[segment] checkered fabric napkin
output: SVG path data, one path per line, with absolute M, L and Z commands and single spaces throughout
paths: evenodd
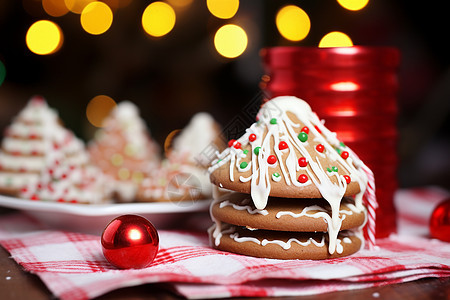
M 269 296 L 308 295 L 343 290 L 356 289 L 409 281 L 427 277 L 443 277 L 450 276 L 450 244 L 427 238 L 427 226 L 429 216 L 434 206 L 448 194 L 438 190 L 423 189 L 402 191 L 397 195 L 397 204 L 400 208 L 399 233 L 388 238 L 377 240 L 377 249 L 373 251 L 363 250 L 350 257 L 322 261 L 278 260 L 248 257 L 215 250 L 209 247 L 206 234 L 177 231 L 160 231 L 160 249 L 154 262 L 150 267 L 138 270 L 119 270 L 110 265 L 103 256 L 99 236 L 47 229 L 32 219 L 22 214 L 14 214 L 0 218 L 0 244 L 9 251 L 12 257 L 27 270 L 39 276 L 55 296 L 65 299 L 86 299 L 95 297 L 118 288 L 138 285 L 146 283 L 169 282 L 174 291 L 188 298 L 213 298 L 237 296 Z

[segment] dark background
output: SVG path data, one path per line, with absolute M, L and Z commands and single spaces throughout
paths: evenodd
M 150 38 L 141 27 L 141 14 L 150 1 L 132 0 L 129 6 L 115 11 L 112 27 L 101 36 L 92 36 L 81 28 L 78 15 L 71 13 L 57 18 L 46 15 L 39 0 L 0 0 L 0 59 L 6 67 L 6 79 L 0 87 L 0 131 L 34 94 L 43 95 L 51 106 L 57 109 L 65 125 L 86 141 L 90 139 L 94 130 L 85 117 L 86 104 L 96 95 L 105 94 L 117 101 L 130 100 L 137 104 L 155 139 L 161 144 L 169 132 L 184 126 L 195 112 L 206 111 L 212 114 L 224 127 L 259 95 L 259 81 L 264 73 L 258 51 L 264 47 L 283 45 L 316 46 L 323 35 L 334 30 L 346 32 L 356 45 L 377 45 L 398 47 L 403 55 L 399 73 L 400 89 L 398 94 L 400 139 L 399 148 L 401 163 L 399 170 L 400 185 L 404 187 L 434 184 L 450 188 L 450 150 L 449 127 L 450 85 L 449 52 L 446 46 L 449 26 L 446 10 L 434 2 L 373 0 L 361 11 L 353 12 L 343 9 L 335 0 L 271 1 L 241 0 L 238 13 L 230 20 L 217 19 L 208 12 L 205 1 L 195 0 L 189 7 L 177 11 L 176 25 L 169 34 L 161 38 Z M 41 56 L 31 53 L 25 45 L 25 34 L 31 24 L 40 19 L 54 20 L 64 32 L 64 43 L 61 49 L 53 55 Z M 305 41 L 289 42 L 281 37 L 275 26 L 275 15 L 278 9 L 289 3 L 300 6 L 311 18 L 311 30 Z M 212 42 L 215 31 L 221 26 L 229 22 L 244 26 L 249 37 L 249 45 L 244 54 L 235 59 L 223 59 L 215 50 Z

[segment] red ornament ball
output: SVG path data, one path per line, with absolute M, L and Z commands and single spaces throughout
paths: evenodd
M 349 157 L 349 153 L 347 151 L 343 151 L 341 154 L 341 156 L 343 159 L 347 159 Z
M 439 239 L 443 241 L 450 242 L 450 197 L 439 204 L 434 210 L 431 216 L 429 226 L 431 237 Z
M 288 144 L 284 141 L 280 141 L 278 146 L 279 148 L 279 150 L 283 150 L 288 148 Z
M 275 155 L 271 155 L 267 158 L 267 162 L 272 165 L 273 163 L 274 165 L 277 161 L 277 159 Z
M 236 149 L 240 149 L 241 147 L 241 143 L 239 142 L 235 142 L 233 147 Z
M 131 268 L 135 269 L 144 268 L 150 265 L 153 261 L 157 254 L 159 245 L 159 237 L 157 231 L 151 222 L 143 217 L 136 215 L 123 215 L 114 219 L 107 225 L 102 234 L 101 239 L 102 248 L 104 256 L 110 263 L 118 268 L 125 269 Z
M 256 140 L 257 136 L 256 135 L 252 133 L 252 134 L 249 135 L 249 141 L 252 142 Z

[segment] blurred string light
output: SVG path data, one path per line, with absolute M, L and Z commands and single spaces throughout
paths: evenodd
M 327 34 L 320 40 L 319 45 L 320 48 L 335 47 L 349 47 L 353 46 L 353 43 L 350 37 L 344 33 L 336 31 L 334 31 Z
M 159 37 L 163 36 L 167 34 L 172 30 L 175 25 L 176 17 L 174 9 L 168 4 L 163 2 L 158 1 L 154 2 L 147 6 L 143 13 L 142 18 L 142 26 L 146 33 L 150 35 L 155 37 Z
M 123 8 L 129 5 L 132 1 L 133 0 L 103 0 L 101 1 L 105 3 L 114 11 L 118 9 Z
M 291 41 L 299 41 L 304 39 L 308 34 L 310 30 L 311 26 L 310 19 L 306 12 L 299 7 L 294 5 L 288 5 L 283 7 L 277 12 L 276 17 L 276 25 L 278 30 L 283 37 Z
M 167 0 L 168 3 L 173 6 L 179 8 L 183 8 L 188 6 L 192 4 L 193 0 Z
M 68 13 L 69 11 L 64 1 L 60 0 L 42 0 L 42 6 L 45 12 L 49 15 L 55 17 L 59 17 L 64 15 Z
M 239 0 L 207 0 L 207 7 L 211 14 L 218 18 L 225 19 L 229 19 L 233 17 L 236 13 L 238 11 L 239 5 Z
M 116 103 L 111 97 L 104 95 L 98 95 L 91 99 L 86 108 L 86 116 L 88 120 L 93 126 L 98 127 L 102 127 L 103 120 L 106 118 L 111 111 L 116 105 Z
M 112 11 L 106 3 L 96 1 L 92 2 L 85 6 L 81 13 L 80 20 L 83 29 L 87 32 L 93 35 L 98 35 L 103 33 L 107 31 L 110 27 L 112 23 L 113 19 L 113 15 Z
M 234 58 L 240 56 L 244 52 L 247 47 L 248 41 L 247 35 L 244 29 L 237 25 L 231 24 L 227 24 L 218 29 L 215 35 L 214 40 L 214 44 L 216 49 L 219 54 L 227 58 Z
M 31 25 L 26 34 L 26 43 L 29 49 L 33 52 L 40 55 L 46 55 L 55 53 L 59 50 L 63 43 L 63 34 L 59 26 L 55 23 L 51 21 L 47 20 L 39 20 Z
M 1 60 L 0 63 L 0 87 L 4 81 L 4 80 L 6 76 L 6 69 L 3 63 L 2 62 Z
M 92 2 L 95 2 L 95 0 L 60 0 L 63 1 L 68 9 L 69 10 L 74 13 L 78 14 L 82 14 L 81 13 L 86 6 Z
M 357 11 L 362 9 L 368 4 L 369 0 L 337 0 L 337 1 L 340 5 L 346 9 L 354 11 Z

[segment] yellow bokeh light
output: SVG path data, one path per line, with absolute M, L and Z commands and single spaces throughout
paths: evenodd
M 68 10 L 69 10 L 74 13 L 79 14 L 81 13 L 86 6 L 92 2 L 97 1 L 95 0 L 63 0 Z
M 176 18 L 175 12 L 172 7 L 168 4 L 163 2 L 154 2 L 147 6 L 142 16 L 142 24 L 143 28 L 148 34 L 152 36 L 159 37 L 163 36 L 170 32 L 173 28 L 175 24 Z
M 111 110 L 116 106 L 116 102 L 112 98 L 105 95 L 98 95 L 90 100 L 86 108 L 86 116 L 88 120 L 93 126 L 98 127 L 102 127 L 103 120 L 107 117 Z
M 43 8 L 47 14 L 55 17 L 59 17 L 65 15 L 69 10 L 65 4 L 64 1 L 58 0 L 42 0 L 42 6 Z
M 360 10 L 366 6 L 368 4 L 369 0 L 337 0 L 337 1 L 340 5 L 346 9 L 354 11 Z
M 294 5 L 287 5 L 279 10 L 276 16 L 276 25 L 278 30 L 283 37 L 289 40 L 294 41 L 299 41 L 304 39 L 308 34 L 310 30 L 311 26 L 310 18 L 305 11 L 298 7 Z
M 28 30 L 26 34 L 26 43 L 28 48 L 33 52 L 40 55 L 46 55 L 54 53 L 59 50 L 62 45 L 63 41 L 63 34 L 59 26 L 55 23 L 51 21 L 47 20 L 41 20 L 32 24 Z
M 236 13 L 238 11 L 239 5 L 239 0 L 207 0 L 207 5 L 208 9 L 215 17 L 223 19 L 229 19 L 233 17 Z
M 246 32 L 239 26 L 232 24 L 228 24 L 221 27 L 216 33 L 214 39 L 214 44 L 216 49 L 219 54 L 225 57 L 230 58 L 234 58 L 240 56 L 245 50 L 247 48 L 248 40 Z
M 113 14 L 111 10 L 108 5 L 102 2 L 92 2 L 87 5 L 83 10 L 80 17 L 80 21 L 82 26 L 85 31 L 89 33 L 94 35 L 98 35 L 103 33 L 107 31 L 110 27 L 112 23 L 113 19 Z
M 344 33 L 336 31 L 334 31 L 327 34 L 320 40 L 319 45 L 320 48 L 335 47 L 349 47 L 353 46 L 353 43 L 350 37 Z

